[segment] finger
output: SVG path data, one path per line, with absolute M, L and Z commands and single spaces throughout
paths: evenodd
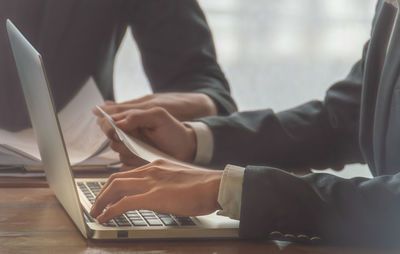
M 148 162 L 142 159 L 130 151 L 125 145 L 125 144 L 119 141 L 118 142 L 112 141 L 110 143 L 110 147 L 119 154 L 119 158 L 122 163 L 126 165 L 129 165 L 131 169 L 136 168 L 148 163 Z
M 139 157 L 134 155 L 130 156 L 126 156 L 120 155 L 120 160 L 124 165 L 129 166 L 129 169 L 141 167 L 142 166 L 148 164 L 148 162 L 147 161 L 142 159 Z
M 92 111 L 96 116 L 100 117 L 104 117 L 102 113 L 97 107 L 94 107 L 92 110 Z M 113 101 L 107 100 L 103 106 L 99 106 L 102 108 L 105 105 L 112 105 L 117 104 Z
M 96 107 L 92 109 L 92 113 L 98 117 L 102 117 L 100 118 L 105 117 L 103 115 L 97 107 Z
M 149 162 L 139 157 L 135 157 L 137 158 L 131 158 L 126 164 L 123 162 L 122 161 L 123 165 L 119 169 L 122 173 L 123 171 L 136 170 L 137 167 L 138 168 L 143 166 L 149 164 Z M 125 158 L 124 159 L 125 161 Z
M 153 128 L 157 127 L 161 124 L 165 124 L 169 117 L 169 113 L 165 109 L 157 107 L 158 108 L 147 109 L 149 110 L 132 111 L 128 114 L 126 118 L 116 122 L 116 125 L 121 129 L 125 131 L 129 131 L 136 130 L 140 128 Z
M 142 97 L 130 100 L 123 102 L 120 103 L 122 104 L 139 104 L 137 103 L 147 102 L 152 100 L 157 96 L 153 94 L 149 94 L 149 95 L 142 96 Z
M 119 104 L 105 105 L 101 106 L 101 107 L 106 113 L 110 115 L 115 114 L 122 113 L 129 110 L 133 108 L 133 105 L 128 104 L 124 104 L 118 103 Z
M 103 118 L 99 118 L 96 120 L 98 125 L 99 125 L 101 129 L 110 140 L 117 141 L 118 143 L 119 139 L 119 138 L 113 126 L 109 123 L 107 119 Z
M 116 113 L 109 116 L 115 121 L 113 122 L 116 122 L 122 120 L 127 117 L 127 116 L 129 112 L 130 111 L 126 111 L 121 113 Z
M 143 178 L 118 178 L 113 180 L 113 181 L 96 199 L 95 203 L 93 205 L 90 213 L 92 217 L 97 217 L 109 204 L 114 203 L 118 201 L 125 196 L 140 194 L 148 191 L 148 180 Z
M 105 211 L 100 215 L 96 218 L 99 222 L 100 223 L 104 223 L 110 220 L 115 217 L 120 215 L 127 211 L 131 210 L 135 210 L 142 209 L 151 210 L 152 206 L 151 204 L 156 202 L 152 202 L 152 196 L 147 194 L 141 194 L 133 196 L 125 197 L 116 203 L 112 205 Z
M 113 105 L 117 103 L 115 102 L 110 100 L 106 100 L 105 103 L 105 105 Z
M 106 183 L 102 188 L 98 195 L 97 194 L 98 198 L 110 185 L 115 179 L 122 178 L 139 178 L 144 176 L 145 175 L 144 171 L 149 167 L 152 165 L 150 163 L 146 163 L 148 164 L 142 166 L 135 169 L 132 169 L 128 171 L 124 172 L 120 172 L 112 174 L 111 174 Z
M 130 165 L 131 164 L 127 165 L 123 164 L 119 169 L 119 172 L 127 172 L 134 169 L 135 168 Z
M 111 149 L 115 151 L 116 152 L 125 156 L 130 156 L 134 154 L 127 148 L 123 142 L 119 141 L 111 141 L 110 144 Z

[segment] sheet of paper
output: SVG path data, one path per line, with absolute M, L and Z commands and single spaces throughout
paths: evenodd
M 77 94 L 58 114 L 62 131 L 72 166 L 87 159 L 104 147 L 108 142 L 106 137 L 96 123 L 96 118 L 91 111 L 95 106 L 104 103 L 102 96 L 98 90 L 94 80 L 90 78 Z M 18 132 L 11 132 L 0 129 L 0 142 L 15 150 L 28 155 L 34 159 L 40 160 L 40 155 L 32 127 Z
M 167 154 L 152 146 L 134 137 L 130 136 L 123 131 L 117 127 L 115 123 L 111 117 L 99 107 L 97 107 L 99 110 L 105 117 L 115 130 L 119 138 L 132 153 L 141 158 L 149 162 L 152 162 L 159 159 L 164 159 L 172 161 L 179 164 L 189 166 L 193 166 L 192 164 L 180 161 Z M 196 165 L 197 168 L 202 168 L 200 167 Z
M 104 148 L 105 143 L 109 141 L 96 123 L 96 116 L 92 113 L 92 109 L 97 105 L 105 103 L 92 77 L 90 78 L 73 99 L 69 102 L 67 106 L 59 112 L 59 118 L 67 149 L 72 164 L 76 164 L 88 158 L 100 149 Z

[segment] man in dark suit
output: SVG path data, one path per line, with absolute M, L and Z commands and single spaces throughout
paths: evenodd
M 216 167 L 230 163 L 246 167 L 227 165 L 224 171 L 206 170 L 177 165 L 168 161 L 158 161 L 133 170 L 113 175 L 97 199 L 91 214 L 103 222 L 127 210 L 140 208 L 185 215 L 197 215 L 209 213 L 219 209 L 221 214 L 240 220 L 240 236 L 244 238 L 274 238 L 320 240 L 337 244 L 351 244 L 393 246 L 399 246 L 400 224 L 400 82 L 400 23 L 397 0 L 387 1 L 382 0 L 378 3 L 372 27 L 371 38 L 365 46 L 362 59 L 355 64 L 346 79 L 335 84 L 328 90 L 324 102 L 312 101 L 296 108 L 275 114 L 270 110 L 235 113 L 226 117 L 210 117 L 199 119 L 200 123 L 186 125 L 178 122 L 164 110 L 160 109 L 144 112 L 133 111 L 113 116 L 123 130 L 137 135 L 138 131 L 162 150 L 182 160 L 203 162 Z M 373 179 L 362 178 L 344 179 L 328 174 L 310 174 L 299 177 L 284 170 L 333 168 L 338 169 L 349 163 L 368 163 Z M 121 153 L 123 161 L 129 164 L 129 152 L 115 139 L 112 147 Z M 100 119 L 101 126 L 110 138 L 114 138 L 112 129 L 105 121 Z M 112 204 L 108 210 L 102 212 L 106 204 Z M 245 166 L 250 164 L 257 164 L 265 166 Z
M 128 102 L 123 105 L 107 105 L 108 112 L 115 112 L 127 107 L 148 108 L 157 105 L 164 107 L 180 120 L 187 120 L 203 116 L 219 114 L 226 115 L 235 111 L 236 107 L 230 95 L 229 86 L 217 62 L 211 34 L 203 13 L 196 0 L 144 0 L 65 0 L 61 1 L 43 0 L 24 0 L 20 1 L 6 0 L 0 2 L 0 23 L 4 24 L 9 17 L 22 31 L 43 55 L 58 110 L 62 108 L 82 86 L 90 76 L 94 77 L 101 92 L 106 100 L 113 100 L 113 68 L 115 56 L 127 26 L 131 26 L 142 57 L 143 66 L 153 90 L 157 93 L 142 99 L 140 105 L 137 100 Z M 15 130 L 24 128 L 29 124 L 29 119 L 23 98 L 4 26 L 0 32 L 0 127 Z M 182 107 L 185 110 L 175 110 Z

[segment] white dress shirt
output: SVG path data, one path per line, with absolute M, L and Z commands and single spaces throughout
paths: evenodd
M 242 189 L 242 187 L 244 172 L 245 168 L 232 165 L 227 165 L 224 170 L 220 185 L 218 197 L 218 202 L 222 209 L 217 213 L 220 215 L 226 216 L 236 220 L 240 219 Z M 197 141 L 197 148 L 194 162 L 195 164 L 206 165 L 211 161 L 213 155 L 214 145 L 213 135 L 209 127 L 205 124 L 201 122 L 185 122 L 185 124 L 191 127 L 195 133 Z

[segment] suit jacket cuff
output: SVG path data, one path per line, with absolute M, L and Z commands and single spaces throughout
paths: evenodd
M 218 198 L 218 202 L 222 209 L 217 214 L 229 217 L 233 219 L 239 220 L 241 211 L 242 187 L 243 179 L 245 168 L 240 167 L 232 165 L 227 165 L 224 170 L 220 185 L 219 193 Z

